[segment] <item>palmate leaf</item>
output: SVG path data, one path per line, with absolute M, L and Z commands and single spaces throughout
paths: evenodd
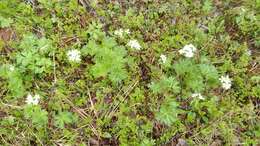
M 179 115 L 181 111 L 178 107 L 179 106 L 177 102 L 175 100 L 168 98 L 166 98 L 164 102 L 161 106 L 160 109 L 156 114 L 156 119 L 165 124 L 169 126 L 173 124 L 174 122 L 178 121 L 178 115 Z
M 108 74 L 109 70 L 109 68 L 111 65 L 104 63 L 101 62 L 97 63 L 91 67 L 91 71 L 90 69 L 92 75 L 96 78 L 100 77 L 105 76 Z
M 203 75 L 207 82 L 209 86 L 217 85 L 218 81 L 218 72 L 216 68 L 212 65 L 206 64 L 200 64 L 199 67 L 202 75 Z
M 184 80 L 185 82 L 185 84 L 186 86 L 194 91 L 198 91 L 196 92 L 202 91 L 205 87 L 204 83 L 203 82 L 203 77 L 198 73 L 200 72 L 195 72 L 194 70 L 194 73 L 190 74 L 187 75 Z
M 206 0 L 203 5 L 202 10 L 205 12 L 210 12 L 210 11 L 212 8 L 212 4 L 211 0 Z
M 5 18 L 0 15 L 0 28 L 2 28 L 9 27 L 13 21 L 13 20 L 9 18 Z
M 125 69 L 124 68 L 126 61 L 125 57 L 126 53 L 126 51 L 124 47 L 120 46 L 118 46 L 116 42 L 113 38 L 106 37 L 105 36 L 99 44 L 99 42 L 92 39 L 89 42 L 84 48 L 83 46 L 82 52 L 86 55 L 88 54 L 92 56 L 95 63 L 94 65 L 90 67 L 90 72 L 95 78 L 108 76 L 109 79 L 114 83 L 118 82 L 122 80 L 127 77 L 127 73 Z
M 17 53 L 16 56 L 16 63 L 17 63 L 19 67 L 21 72 L 24 72 L 29 71 L 32 73 L 36 74 L 40 74 L 49 70 L 52 65 L 52 61 L 51 60 L 48 56 L 52 49 L 50 40 L 48 40 L 44 38 L 39 39 L 35 36 L 30 34 L 26 34 L 28 35 L 25 35 L 19 46 L 19 47 L 21 50 L 21 52 Z
M 154 93 L 164 93 L 168 92 L 175 93 L 179 93 L 180 90 L 179 83 L 174 77 L 163 77 L 160 81 L 156 82 L 152 82 L 149 86 L 150 88 L 153 92 Z
M 9 76 L 8 83 L 8 87 L 11 91 L 12 95 L 17 98 L 22 97 L 25 93 L 24 85 L 23 82 L 21 74 L 17 73 L 19 72 L 14 72 Z
M 17 69 L 16 69 L 12 71 L 10 71 L 10 65 L 5 64 L 5 65 L 0 66 L 0 77 L 1 77 L 7 80 L 8 84 L 8 88 L 11 92 L 12 95 L 16 98 L 22 97 L 24 95 L 25 91 L 23 83 L 23 79 L 21 74 L 19 73 Z
M 59 112 L 58 115 L 55 115 L 55 125 L 60 128 L 64 128 L 65 123 L 66 124 L 70 124 L 76 121 L 77 117 L 70 112 L 64 111 L 66 112 Z
M 46 110 L 41 109 L 41 107 L 37 105 L 36 106 L 34 105 L 27 105 L 24 110 L 25 117 L 28 119 L 31 119 L 32 123 L 37 127 L 40 127 L 40 129 L 43 125 L 43 127 L 47 124 L 48 120 L 48 114 Z
M 127 76 L 127 71 L 125 69 L 118 67 L 113 69 L 113 73 L 110 73 L 109 75 L 109 79 L 113 82 L 117 82 L 121 81 L 121 80 L 126 78 Z
M 88 54 L 92 56 L 98 53 L 98 52 L 101 48 L 101 46 L 97 44 L 95 40 L 91 39 L 92 40 L 89 40 L 87 45 L 82 48 L 82 51 L 83 55 L 88 55 Z
M 174 65 L 175 72 L 182 78 L 186 87 L 192 89 L 193 91 L 200 92 L 204 90 L 206 86 L 213 87 L 218 84 L 218 72 L 214 66 L 210 64 L 196 64 L 193 60 L 187 59 L 179 61 L 175 64 Z
M 155 144 L 155 140 L 153 140 L 146 138 L 147 139 L 143 139 L 140 145 L 141 146 L 154 146 Z
M 173 68 L 174 66 L 175 71 L 177 74 L 178 75 L 185 75 L 187 73 L 192 72 L 193 68 L 194 70 L 193 62 L 191 60 L 187 59 L 183 60 L 181 60 L 175 64 L 174 64 Z

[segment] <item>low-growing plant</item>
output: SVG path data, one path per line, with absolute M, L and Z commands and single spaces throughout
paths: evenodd
M 16 54 L 16 60 L 17 68 L 18 66 L 20 72 L 24 73 L 26 72 L 34 74 L 48 73 L 50 69 L 52 66 L 52 62 L 50 57 L 52 54 L 53 49 L 51 45 L 51 42 L 45 38 L 38 39 L 36 36 L 32 35 L 25 35 L 19 46 L 19 47 L 21 50 L 20 52 Z
M 101 32 L 100 27 L 96 27 L 97 30 L 95 30 L 92 25 L 89 30 L 90 34 L 90 39 L 87 44 L 88 45 L 84 46 L 82 50 L 84 54 L 93 56 L 94 65 L 90 67 L 90 73 L 96 78 L 103 77 L 107 77 L 114 83 L 116 83 L 121 81 L 127 77 L 127 73 L 125 67 L 126 61 L 125 57 L 127 52 L 123 46 L 118 45 L 115 39 L 111 37 L 105 36 L 105 34 Z
M 28 105 L 27 105 L 24 110 L 24 112 L 25 118 L 29 119 L 33 125 L 34 126 L 37 128 L 45 128 L 47 126 L 48 120 L 48 115 L 47 111 L 43 110 L 40 106 Z
M 180 107 L 179 109 L 179 105 L 176 101 L 175 102 L 173 98 L 169 98 L 169 97 L 165 99 L 164 99 L 163 103 L 160 108 L 160 109 L 156 114 L 156 118 L 161 122 L 167 125 L 171 125 L 177 121 L 179 120 L 178 117 L 178 116 L 181 112 Z
M 56 116 L 55 114 L 54 120 L 55 118 L 55 125 L 60 128 L 64 128 L 65 124 L 70 124 L 75 122 L 76 120 L 77 122 L 77 117 L 73 114 L 70 112 L 59 112 Z
M 25 94 L 25 90 L 23 82 L 22 75 L 14 66 L 9 64 L 5 64 L 5 65 L 0 66 L 0 77 L 6 79 L 7 81 L 7 87 L 10 91 L 12 95 L 12 96 L 16 98 L 21 97 Z
M 214 0 L 194 1 L 190 0 L 182 1 L 154 1 L 150 0 L 140 1 L 109 1 L 65 0 L 61 1 L 39 0 L 0 0 L 0 7 L 0 145 L 105 145 L 142 146 L 177 145 L 259 145 L 259 106 L 260 88 L 259 65 L 259 27 L 258 19 L 259 0 L 237 1 L 220 1 Z
M 11 20 L 13 19 L 8 18 L 4 18 L 4 17 L 0 15 L 0 27 L 2 28 L 9 27 L 13 21 Z

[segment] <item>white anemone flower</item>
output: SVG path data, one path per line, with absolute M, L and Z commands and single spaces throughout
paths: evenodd
M 206 99 L 199 93 L 194 93 L 190 96 L 193 98 L 197 98 L 201 100 L 202 100 Z
M 141 47 L 138 41 L 136 40 L 131 40 L 127 43 L 127 47 L 128 46 L 134 49 L 139 50 L 141 49 Z
M 186 45 L 180 50 L 179 51 L 180 54 L 188 58 L 190 58 L 194 56 L 194 54 L 196 51 L 197 50 L 196 47 L 191 44 L 187 45 Z
M 123 31 L 124 33 L 123 29 L 118 29 L 120 30 L 115 30 L 114 34 L 120 37 L 123 37 Z
M 128 29 L 123 30 L 122 28 L 119 29 L 114 31 L 114 33 L 117 37 L 118 36 L 122 38 L 125 34 L 130 34 L 130 30 Z
M 27 105 L 28 104 L 37 105 L 39 102 L 40 97 L 37 93 L 35 96 L 33 96 L 30 94 L 28 94 L 26 100 Z
M 222 77 L 220 78 L 219 79 L 222 84 L 222 89 L 223 87 L 226 91 L 227 90 L 231 88 L 231 80 L 228 75 L 224 76 L 220 76 Z
M 128 34 L 130 34 L 130 30 L 129 29 L 125 29 L 125 33 Z
M 67 56 L 69 60 L 69 61 L 76 62 L 80 62 L 81 60 L 80 56 L 81 58 L 80 51 L 75 49 L 74 50 L 70 50 L 67 52 Z
M 16 68 L 12 65 L 10 65 L 9 68 L 10 71 L 14 71 L 15 69 Z
M 160 54 L 160 58 L 164 64 L 165 62 L 166 64 L 167 57 L 166 56 L 162 54 L 161 56 Z
M 249 50 L 247 50 L 246 54 L 249 56 L 253 55 L 252 54 L 252 52 L 249 48 Z

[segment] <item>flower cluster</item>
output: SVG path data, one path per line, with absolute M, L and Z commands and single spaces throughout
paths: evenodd
M 114 31 L 114 33 L 116 36 L 123 37 L 124 34 L 130 34 L 130 30 L 128 29 L 123 30 L 123 29 L 120 28 L 120 29 Z
M 249 50 L 247 50 L 246 54 L 249 56 L 253 55 L 252 54 L 252 52 L 249 48 Z
M 141 46 L 138 41 L 134 39 L 135 40 L 131 40 L 127 43 L 127 47 L 128 46 L 134 49 L 139 50 L 141 49 Z
M 71 50 L 67 52 L 67 56 L 69 60 L 69 61 L 74 62 L 80 62 L 81 60 L 81 58 L 80 51 L 79 51 L 75 49 L 73 50 Z
M 219 79 L 222 84 L 222 89 L 223 87 L 226 91 L 227 90 L 231 88 L 231 80 L 228 75 L 224 76 L 220 76 L 222 77 L 220 78 Z
M 162 63 L 166 63 L 167 57 L 166 56 L 162 54 L 161 56 L 160 54 L 160 58 L 162 62 Z
M 33 96 L 30 94 L 28 94 L 26 100 L 27 105 L 28 104 L 37 105 L 39 102 L 40 96 L 37 94 Z
M 190 96 L 193 98 L 197 98 L 202 100 L 206 99 L 199 93 L 194 93 Z
M 12 65 L 10 65 L 9 68 L 10 71 L 14 71 L 15 69 L 16 68 Z
M 190 58 L 194 56 L 194 54 L 196 51 L 197 50 L 196 47 L 195 47 L 191 44 L 187 45 L 186 45 L 180 50 L 179 51 L 180 54 L 188 58 Z

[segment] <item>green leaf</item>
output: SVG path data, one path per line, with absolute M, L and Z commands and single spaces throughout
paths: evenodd
M 51 58 L 49 58 L 49 54 L 52 50 L 53 49 L 51 43 L 51 41 L 44 38 L 39 39 L 35 36 L 30 34 L 26 34 L 28 35 L 25 35 L 19 46 L 19 47 L 21 50 L 21 52 L 17 53 L 16 56 L 16 61 L 21 72 L 25 72 L 30 71 L 30 73 L 37 74 L 41 74 L 44 72 L 49 72 L 47 71 L 51 68 L 52 64 Z
M 175 93 L 179 93 L 180 90 L 179 83 L 174 77 L 162 77 L 163 78 L 159 81 L 157 82 L 153 82 L 149 85 L 150 89 L 154 92 L 152 93 L 164 93 L 168 92 Z
M 178 120 L 178 115 L 179 115 L 181 111 L 178 107 L 179 105 L 176 101 L 172 99 L 166 98 L 164 102 L 161 106 L 159 111 L 156 114 L 156 119 L 165 124 L 169 126 L 171 125 Z
M 206 80 L 208 84 L 209 85 L 214 86 L 212 85 L 217 85 L 219 76 L 218 77 L 218 72 L 216 68 L 212 65 L 204 64 L 200 64 L 199 66 L 201 73 L 204 77 Z
M 184 82 L 185 80 L 185 84 L 187 87 L 188 88 L 192 89 L 194 91 L 198 91 L 196 92 L 204 91 L 202 90 L 206 87 L 205 86 L 203 82 L 203 77 L 198 73 L 200 72 L 195 72 L 195 71 L 192 73 L 190 73 L 186 76 L 185 77 Z M 197 69 L 196 71 L 198 71 Z
M 13 20 L 9 18 L 5 18 L 0 15 L 0 27 L 3 28 L 8 27 L 12 24 L 10 23 L 13 23 Z
M 141 146 L 154 146 L 155 144 L 155 140 L 146 138 L 144 139 L 143 139 L 140 145 Z
M 204 4 L 202 8 L 202 10 L 208 13 L 208 11 L 209 13 L 212 8 L 212 1 L 210 0 L 206 0 L 204 3 Z
M 115 83 L 119 82 L 127 77 L 127 73 L 125 69 L 124 69 L 126 61 L 125 57 L 126 53 L 126 51 L 124 47 L 120 46 L 118 46 L 116 42 L 113 38 L 105 37 L 101 40 L 101 45 L 98 41 L 94 41 L 94 39 L 91 39 L 87 45 L 83 47 L 82 52 L 87 55 L 88 54 L 92 56 L 95 63 L 94 65 L 90 67 L 90 73 L 96 78 L 109 76 L 108 77 L 113 83 Z
M 24 110 L 25 117 L 28 119 L 30 119 L 35 126 L 40 128 L 44 128 L 45 125 L 46 127 L 48 120 L 48 115 L 47 111 L 41 109 L 41 107 L 37 105 L 36 106 L 34 105 L 27 105 Z
M 8 84 L 8 88 L 11 92 L 14 97 L 17 98 L 22 97 L 25 93 L 25 89 L 24 87 L 22 75 L 20 73 L 17 69 L 16 67 L 15 69 L 15 66 L 13 71 L 10 70 L 11 65 L 6 64 L 1 66 L 0 67 L 0 77 L 7 79 Z
M 60 128 L 64 128 L 65 123 L 66 124 L 70 124 L 76 121 L 77 119 L 77 117 L 70 112 L 64 111 L 66 112 L 59 112 L 57 116 L 56 114 L 54 118 L 55 120 L 55 125 Z
M 181 60 L 175 64 L 174 64 L 173 68 L 174 66 L 175 71 L 177 74 L 178 75 L 185 75 L 187 73 L 192 72 L 192 71 L 194 68 L 193 63 L 192 61 L 188 59 L 183 59 L 185 60 Z
M 256 83 L 259 83 L 260 81 L 260 76 L 258 75 L 254 76 L 252 76 L 250 80 Z

